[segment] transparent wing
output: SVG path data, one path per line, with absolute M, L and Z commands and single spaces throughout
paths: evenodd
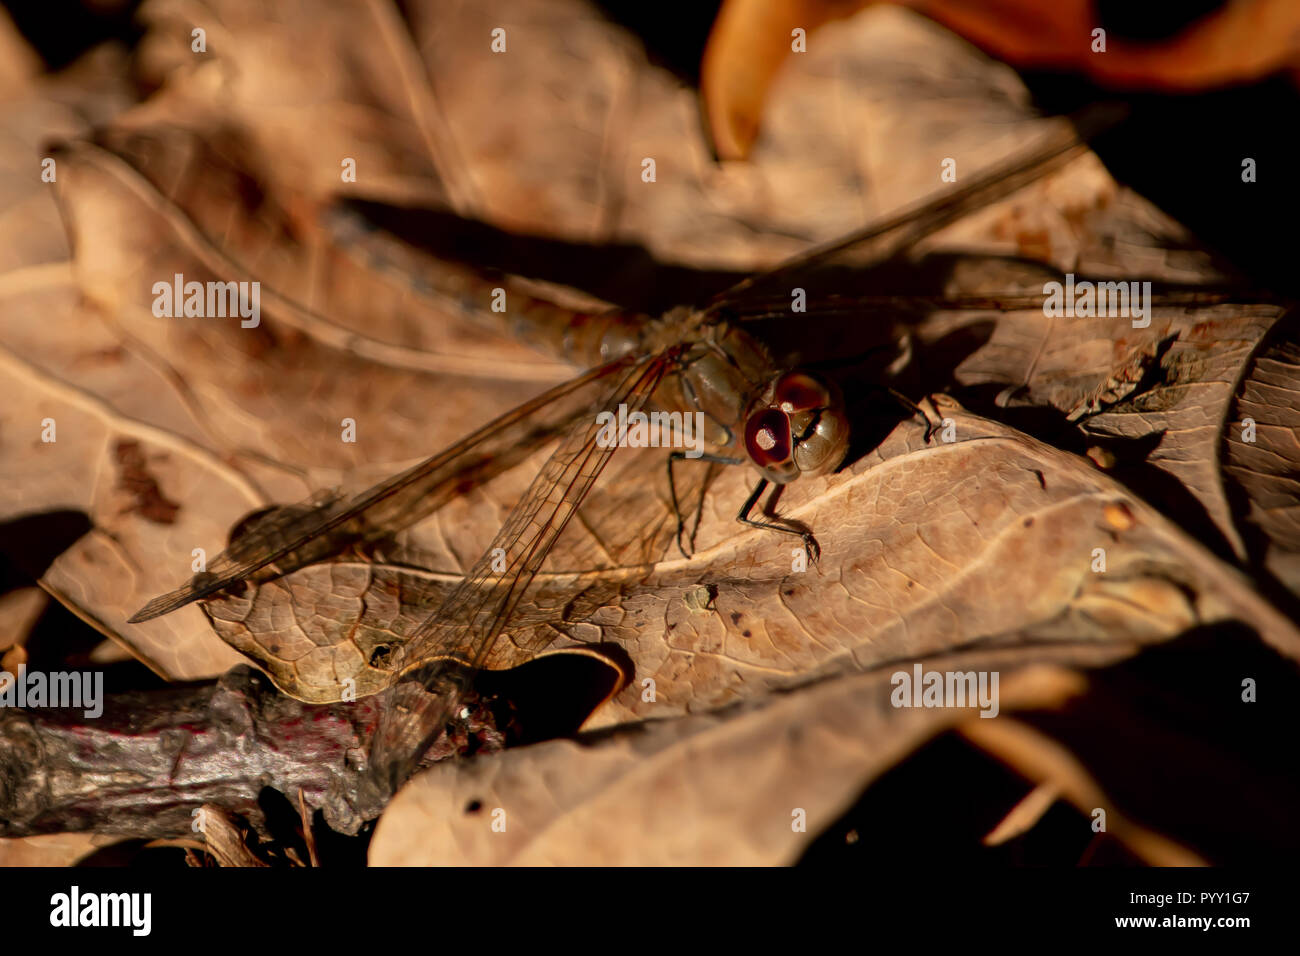
M 852 249 L 854 268 L 862 272 L 886 261 L 924 237 L 982 207 L 1011 194 L 1059 168 L 1088 150 L 1087 139 L 1116 124 L 1126 113 L 1122 106 L 1102 103 L 1073 117 L 1070 125 L 1055 129 L 1030 151 L 982 173 L 961 188 L 944 191 L 931 200 L 919 202 L 890 217 L 792 257 L 769 270 L 752 275 L 714 297 L 706 311 L 711 314 L 729 311 L 749 290 L 796 271 L 827 260 Z
M 1014 311 L 1042 308 L 1046 294 L 1007 293 L 1003 294 L 922 295 L 918 294 L 895 295 L 889 294 L 831 295 L 808 296 L 805 301 L 806 313 L 800 313 L 800 319 L 872 316 L 890 316 L 943 311 Z M 792 314 L 789 294 L 774 296 L 753 296 L 725 305 L 725 318 L 729 321 L 758 322 L 789 319 Z M 1153 293 L 1152 304 L 1162 307 L 1198 307 L 1242 300 L 1242 292 L 1214 290 L 1173 290 Z M 1252 292 L 1252 301 L 1262 299 L 1263 295 Z
M 457 707 L 467 680 L 481 668 L 550 550 L 606 465 L 616 446 L 598 443 L 600 427 L 594 414 L 587 420 L 575 422 L 476 565 L 395 657 L 394 665 L 399 672 L 419 671 L 419 680 L 400 682 L 389 690 L 372 743 L 369 772 L 372 782 L 389 794 L 404 781 Z M 604 403 L 604 410 L 616 414 L 621 403 L 631 412 L 642 410 L 681 350 L 673 349 L 633 366 Z M 463 676 L 460 683 L 451 678 L 455 669 Z
M 576 420 L 585 420 L 609 387 L 609 380 L 634 364 L 636 357 L 627 357 L 589 371 L 516 408 L 430 458 L 352 497 L 336 495 L 326 500 L 274 509 L 237 534 L 227 549 L 181 587 L 149 601 L 129 621 L 145 622 L 223 589 L 272 564 L 282 574 L 334 555 L 349 546 L 377 540 L 416 522 L 469 488 L 515 465 Z

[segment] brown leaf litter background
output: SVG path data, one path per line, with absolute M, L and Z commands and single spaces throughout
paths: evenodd
M 400 540 L 417 562 L 343 556 L 138 626 L 126 618 L 188 576 L 194 547 L 214 555 L 242 516 L 331 487 L 361 488 L 422 458 L 578 370 L 440 306 L 408 278 L 431 266 L 425 250 L 398 247 L 381 257 L 348 245 L 324 223 L 340 198 L 439 210 L 510 233 L 566 242 L 586 281 L 523 283 L 567 308 L 602 299 L 644 308 L 668 279 L 702 293 L 935 193 L 940 160 L 954 156 L 962 178 L 1019 152 L 1059 121 L 1039 119 L 1013 66 L 1078 71 L 1109 90 L 1182 91 L 1256 80 L 1297 67 L 1285 4 L 1232 2 L 1162 44 L 1116 40 L 1107 58 L 1080 55 L 1095 17 L 1086 3 L 1059 4 L 1043 19 L 1021 4 L 726 2 L 709 38 L 698 95 L 650 56 L 636 35 L 582 0 L 330 4 L 226 0 L 203 7 L 153 0 L 137 11 L 144 34 L 131 50 L 109 43 L 49 72 L 11 23 L 1 23 L 0 365 L 7 380 L 0 429 L 4 522 L 71 513 L 87 523 L 38 562 L 39 587 L 105 639 L 79 654 L 100 666 L 135 660 L 168 682 L 212 679 L 250 657 L 297 698 L 326 703 L 346 675 L 377 691 L 369 651 L 405 639 L 478 556 L 546 457 L 540 452 L 439 510 Z M 632 661 L 631 683 L 588 716 L 581 735 L 440 765 L 415 778 L 382 816 L 369 850 L 371 863 L 787 863 L 879 854 L 918 792 L 960 791 L 922 826 L 1006 861 L 1221 863 L 1294 849 L 1295 765 L 1263 740 L 1290 719 L 1300 639 L 1293 617 L 1300 590 L 1300 347 L 1286 301 L 1253 288 L 1193 233 L 1085 155 L 1040 182 L 929 237 L 879 271 L 885 282 L 948 300 L 881 321 L 885 339 L 904 328 L 927 412 L 954 420 L 958 442 L 926 444 L 922 423 L 893 416 L 839 473 L 790 485 L 778 510 L 816 530 L 824 560 L 806 573 L 790 573 L 789 541 L 732 521 L 753 480 L 745 469 L 702 469 L 689 480 L 699 509 L 693 557 L 677 554 L 661 452 L 620 452 L 551 557 L 512 627 L 562 653 L 615 645 Z M 1154 281 L 1166 290 L 1145 330 L 1107 319 L 1043 317 L 1041 284 L 1064 273 Z M 1001 671 L 1003 716 L 891 707 L 889 675 L 920 659 L 928 669 Z M 263 324 L 154 318 L 151 286 L 172 276 L 261 281 Z M 0 841 L 0 862 L 68 864 L 125 835 L 60 834 Z M 0 652 L 12 670 L 49 607 L 31 585 L 0 597 Z M 228 822 L 216 860 L 246 861 Z M 794 26 L 808 29 L 808 53 L 785 56 Z M 507 28 L 508 55 L 486 52 L 495 26 Z M 1245 677 L 1260 681 L 1260 704 L 1239 702 Z M 526 664 L 504 641 L 491 667 Z M 642 156 L 657 157 L 658 182 L 640 182 Z M 208 52 L 190 51 L 194 25 L 208 29 Z M 39 160 L 56 159 L 57 183 L 40 182 Z M 357 183 L 340 182 L 341 158 L 357 160 Z M 338 440 L 343 418 L 358 422 L 357 444 Z M 1108 809 L 1107 834 L 1089 829 L 1095 807 Z M 44 418 L 57 421 L 58 442 L 39 441 Z M 1095 547 L 1106 548 L 1106 573 L 1090 570 Z M 505 835 L 490 828 L 496 807 L 509 814 Z M 1242 441 L 1243 418 L 1257 422 L 1258 441 Z

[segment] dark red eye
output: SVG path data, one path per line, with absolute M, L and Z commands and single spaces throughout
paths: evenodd
M 769 408 L 756 412 L 750 416 L 746 424 L 745 437 L 746 449 L 752 460 L 760 467 L 767 467 L 788 461 L 792 454 L 792 441 L 790 421 L 786 414 L 776 409 Z
M 826 388 L 811 376 L 798 372 L 790 372 L 781 377 L 775 387 L 774 404 L 784 412 L 789 413 L 825 408 L 830 404 L 830 396 Z

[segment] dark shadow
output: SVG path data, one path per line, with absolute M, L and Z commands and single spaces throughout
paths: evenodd
M 354 837 L 334 831 L 325 821 L 323 811 L 317 810 L 312 813 L 311 824 L 316 844 L 317 855 L 322 868 L 329 867 L 365 868 L 368 864 L 367 855 L 369 846 L 374 830 L 373 826 L 366 826 Z
M 666 15 L 663 7 L 634 0 L 595 0 L 595 6 L 609 19 L 634 33 L 644 45 L 651 62 L 668 70 L 689 85 L 698 86 L 701 61 L 708 36 L 722 0 L 699 0 L 673 7 L 671 16 Z
M 1300 126 L 1286 119 L 1300 114 L 1300 92 L 1283 76 L 1263 82 L 1194 94 L 1124 94 L 1132 112 L 1126 120 L 1094 139 L 1092 146 L 1113 176 L 1187 227 L 1197 240 L 1255 283 L 1284 296 L 1294 287 L 1294 245 L 1283 232 L 1300 211 L 1300 178 L 1293 175 L 1295 155 L 1300 154 Z M 1021 72 L 1039 107 L 1048 112 L 1070 112 L 1085 104 L 1116 95 L 1073 76 L 1045 73 Z M 1146 13 L 1152 27 L 1182 22 L 1173 5 L 1161 5 L 1159 17 Z M 1256 160 L 1256 183 L 1242 182 L 1242 161 L 1247 157 Z
M 28 670 L 34 671 L 89 670 L 103 672 L 105 695 L 141 690 L 160 689 L 168 684 L 138 661 L 130 660 L 106 664 L 91 663 L 90 653 L 105 640 L 104 634 L 90 626 L 52 597 L 24 639 Z M 0 594 L 24 587 L 34 587 L 56 558 L 92 529 L 92 523 L 84 512 L 68 510 L 25 515 L 0 524 Z
M 148 847 L 149 839 L 129 839 L 96 849 L 73 865 L 78 868 L 118 868 L 127 867 L 146 870 L 188 869 L 185 850 L 177 847 Z
M 274 866 L 288 867 L 294 865 L 288 854 L 291 849 L 299 862 L 309 865 L 310 856 L 304 836 L 302 818 L 296 803 L 296 795 L 287 795 L 269 786 L 264 786 L 258 794 L 257 804 L 262 813 L 269 838 L 265 845 L 251 829 L 246 841 L 252 851 L 266 862 Z M 240 819 L 239 824 L 248 825 Z
M 49 672 L 69 670 L 102 672 L 105 696 L 140 691 L 159 690 L 174 686 L 134 658 L 105 664 L 91 661 L 91 652 L 107 639 L 105 635 L 87 624 L 52 597 L 49 603 L 30 631 L 24 643 L 28 670 Z
M 1235 527 L 1242 539 L 1256 584 L 1280 610 L 1294 620 L 1300 620 L 1300 597 L 1270 571 L 1264 564 L 1271 549 L 1280 545 L 1280 550 L 1287 550 L 1286 543 L 1273 541 L 1259 525 L 1249 520 L 1251 502 L 1249 492 L 1239 482 L 1233 472 L 1226 467 L 1227 461 L 1225 454 L 1222 472 L 1224 493 L 1231 513 L 1236 520 Z M 1243 381 L 1255 375 L 1257 359 L 1264 355 L 1274 346 L 1282 343 L 1300 341 L 1300 310 L 1292 310 L 1272 327 L 1263 341 L 1256 347 Z M 1228 428 L 1238 428 L 1247 413 L 1239 405 L 1242 389 L 1240 385 L 1226 420 Z M 1221 449 L 1225 451 L 1229 440 L 1226 434 L 1222 437 Z
M 1293 858 L 1300 846 L 1300 832 L 1294 825 L 1294 808 L 1300 804 L 1300 756 L 1293 745 L 1294 701 L 1300 698 L 1300 669 L 1262 643 L 1252 629 L 1235 621 L 1199 628 L 1115 666 L 1087 672 L 1088 690 L 1058 710 L 1017 712 L 1007 715 L 1036 727 L 1075 754 L 1121 813 L 1197 852 L 1214 865 L 1278 865 Z M 983 847 L 980 841 L 1033 785 L 950 732 L 935 739 L 872 783 L 848 812 L 810 844 L 800 863 L 894 866 L 901 860 L 1003 866 L 1139 865 L 1140 861 L 1111 837 L 1094 838 L 1090 819 L 1059 800 L 1030 831 L 999 847 Z M 1258 702 L 1243 703 L 1241 681 L 1249 676 L 1257 681 Z
M 950 388 L 950 392 L 971 412 L 1007 425 L 1064 450 L 1079 454 L 1084 452 L 1088 444 L 1079 428 L 1068 420 L 1065 413 L 1052 405 L 1015 404 L 1014 397 L 1005 405 L 998 404 L 1008 387 L 1001 383 L 984 383 L 977 385 Z
M 909 381 L 914 388 L 924 393 L 928 393 L 952 387 L 957 369 L 962 362 L 985 346 L 991 339 L 996 329 L 996 321 L 991 319 L 972 322 L 954 330 L 918 350 L 916 361 L 911 364 Z
M 18 587 L 27 586 L 44 574 L 55 559 L 79 539 L 92 530 L 93 524 L 84 512 L 71 510 L 59 510 L 23 515 L 0 523 L 0 593 L 5 593 Z
M 1150 42 L 1171 38 L 1205 16 L 1225 6 L 1225 0 L 1181 0 L 1136 5 L 1128 0 L 1096 0 L 1097 17 L 1101 25 L 1113 33 L 1135 40 Z
M 842 387 L 851 426 L 850 445 L 843 467 L 850 466 L 875 450 L 900 423 L 912 417 L 921 425 L 921 416 L 903 405 L 885 390 L 869 380 L 863 379 Z
M 602 644 L 589 648 L 610 659 L 610 664 L 584 654 L 557 653 L 548 655 L 507 671 L 485 671 L 476 679 L 476 689 L 484 697 L 499 697 L 510 702 L 514 712 L 512 730 L 506 733 L 510 745 L 522 745 L 572 735 L 599 704 L 615 690 L 620 669 L 627 675 L 634 674 L 634 665 L 626 650 L 617 645 Z
M 140 0 L 123 0 L 106 3 L 88 3 L 81 0 L 40 0 L 36 2 L 17 1 L 4 3 L 17 28 L 53 70 L 61 69 L 92 48 L 106 41 L 115 40 L 129 47 L 134 45 L 143 34 L 142 28 L 134 19 Z
M 1036 826 L 1020 836 L 998 846 L 984 846 L 982 840 L 1029 791 L 1029 783 L 952 732 L 940 735 L 874 781 L 839 819 L 811 841 L 797 863 L 806 867 L 861 867 L 863 871 L 896 872 L 899 867 L 927 866 L 987 868 L 1015 866 L 1071 867 L 1086 859 L 1092 865 L 1140 865 L 1140 861 L 1112 838 L 1095 841 L 1088 820 L 1068 804 L 1056 801 Z
M 370 228 L 380 229 L 436 258 L 470 265 L 483 272 L 516 275 L 570 286 L 627 309 L 656 316 L 675 306 L 700 301 L 745 277 L 746 273 L 700 270 L 658 263 L 642 246 L 611 243 L 592 244 L 507 232 L 477 221 L 465 219 L 444 211 L 415 207 L 401 207 L 361 200 L 344 200 L 347 211 L 358 214 Z
M 1235 621 L 1196 629 L 1117 666 L 1089 673 L 1089 691 L 1059 711 L 1021 713 L 1017 715 L 1069 747 L 1088 767 L 1104 789 L 1127 814 L 1194 849 L 1215 864 L 1268 864 L 1292 859 L 1300 849 L 1300 831 L 1294 824 L 1295 808 L 1300 805 L 1300 757 L 1293 740 L 1295 700 L 1300 699 L 1300 668 L 1265 645 L 1251 628 Z M 1258 702 L 1244 703 L 1242 681 L 1249 677 L 1257 682 Z
M 1107 470 L 1107 474 L 1127 487 L 1140 499 L 1152 503 L 1165 515 L 1176 521 L 1179 527 L 1228 563 L 1236 565 L 1238 560 L 1229 542 L 1202 502 L 1176 477 L 1148 460 L 1148 456 L 1162 442 L 1164 431 L 1132 439 L 1106 436 L 1088 435 L 1086 444 L 1101 447 L 1115 456 L 1115 465 Z

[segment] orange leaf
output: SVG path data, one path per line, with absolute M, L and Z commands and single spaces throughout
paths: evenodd
M 707 43 L 701 70 L 701 94 L 717 156 L 724 159 L 745 158 L 757 139 L 765 96 L 795 42 L 793 31 L 803 29 L 805 37 L 828 21 L 848 17 L 874 2 L 893 2 L 929 16 L 996 57 L 1016 67 L 1076 73 L 1113 89 L 1187 92 L 1255 81 L 1280 71 L 1300 72 L 1300 5 L 1293 0 L 1232 0 L 1164 42 L 1137 42 L 1106 31 L 1104 52 L 1094 51 L 1093 31 L 1100 26 L 1094 0 L 1063 0 L 1047 5 L 1038 0 L 725 0 Z

